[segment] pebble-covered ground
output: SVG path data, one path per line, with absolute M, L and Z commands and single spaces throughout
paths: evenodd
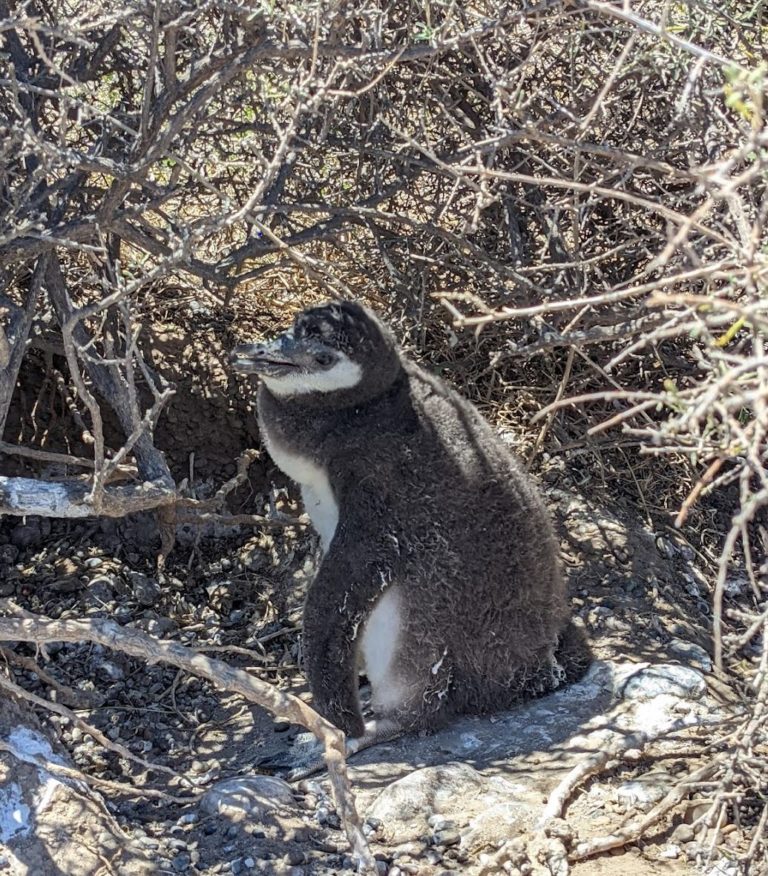
M 8 844 L 11 851 L 24 847 L 40 873 L 140 872 L 206 874 L 274 873 L 289 876 L 340 873 L 355 868 L 322 775 L 287 790 L 277 782 L 266 795 L 246 785 L 227 798 L 225 780 L 258 775 L 261 760 L 288 748 L 301 730 L 170 666 L 148 665 L 95 644 L 50 644 L 43 653 L 19 644 L 8 653 L 12 678 L 28 692 L 63 703 L 124 752 L 107 750 L 82 724 L 37 708 L 43 732 L 60 740 L 59 755 L 90 777 L 134 786 L 136 794 L 110 786 L 94 787 L 99 803 L 66 810 L 73 826 L 83 817 L 99 824 L 94 842 L 108 849 L 105 836 L 117 837 L 114 858 L 88 865 L 82 846 L 68 865 L 40 862 L 31 850 L 37 830 Z M 314 538 L 302 529 L 183 532 L 161 580 L 154 570 L 157 537 L 151 515 L 116 522 L 4 521 L 0 527 L 0 579 L 5 605 L 57 618 L 102 617 L 201 649 L 294 692 L 303 693 L 298 632 L 302 594 L 313 568 Z M 589 631 L 598 658 L 624 662 L 678 665 L 706 675 L 710 667 L 706 624 L 707 584 L 691 547 L 674 535 L 652 532 L 638 522 L 593 509 L 582 496 L 567 488 L 567 473 L 554 465 L 544 476 L 555 516 L 562 526 L 563 551 L 571 578 L 574 609 Z M 425 823 L 414 836 L 396 836 L 390 818 L 372 814 L 377 794 L 422 767 L 464 762 L 481 784 L 495 777 L 493 805 L 530 807 L 532 786 L 541 800 L 556 774 L 546 752 L 557 751 L 564 767 L 576 700 L 571 700 L 561 719 L 555 706 L 545 712 L 476 719 L 431 738 L 407 740 L 363 754 L 351 771 L 382 872 L 415 874 L 525 872 L 523 863 L 493 870 L 492 854 L 501 841 L 497 825 L 484 841 L 468 791 L 446 777 L 443 790 L 455 801 L 468 797 L 464 813 L 424 808 Z M 606 832 L 627 813 L 640 810 L 685 766 L 695 748 L 690 739 L 682 742 L 683 760 L 666 753 L 657 767 L 665 775 L 648 791 L 632 784 L 653 771 L 654 759 L 622 764 L 578 792 L 569 813 L 580 836 Z M 689 872 L 698 852 L 692 828 L 681 821 L 664 825 L 653 845 L 624 853 L 622 873 Z M 521 725 L 540 727 L 554 722 L 563 726 L 521 754 L 512 745 L 495 749 L 489 740 L 506 738 Z M 594 691 L 576 698 L 588 704 L 584 727 L 607 703 Z M 610 857 L 578 865 L 576 873 L 608 873 Z M 30 671 L 33 656 L 51 678 Z M 0 865 L 15 873 L 12 859 L 0 856 Z M 141 797 L 141 788 L 173 796 Z M 736 846 L 740 832 L 731 829 L 726 836 Z M 61 839 L 58 854 L 74 854 Z

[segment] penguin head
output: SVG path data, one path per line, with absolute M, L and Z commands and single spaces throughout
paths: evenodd
M 297 316 L 291 328 L 273 340 L 262 344 L 243 344 L 233 350 L 230 358 L 234 368 L 240 372 L 259 374 L 271 394 L 281 397 L 323 397 L 329 400 L 335 397 L 348 403 L 356 403 L 366 398 L 371 398 L 388 388 L 398 374 L 400 366 L 396 345 L 389 331 L 370 310 L 355 302 L 340 301 L 305 310 Z

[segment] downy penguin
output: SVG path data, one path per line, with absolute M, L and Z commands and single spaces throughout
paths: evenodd
M 390 332 L 371 311 L 357 303 L 344 300 L 299 313 L 291 329 L 269 343 L 238 346 L 231 358 L 236 370 L 261 375 L 257 412 L 263 438 L 274 463 L 301 486 L 303 501 L 321 540 L 323 555 L 304 607 L 303 644 L 307 674 L 316 709 L 350 736 L 350 751 L 409 730 L 438 727 L 456 714 L 501 711 L 523 698 L 546 693 L 584 673 L 590 657 L 580 633 L 570 622 L 566 590 L 551 524 L 534 484 L 474 406 L 400 352 Z M 364 723 L 358 691 L 358 673 L 364 670 L 369 680 L 374 721 Z

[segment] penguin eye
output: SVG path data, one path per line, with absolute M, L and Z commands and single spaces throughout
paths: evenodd
M 317 364 L 323 366 L 327 366 L 331 364 L 333 360 L 333 356 L 329 353 L 322 352 L 315 355 L 315 360 Z

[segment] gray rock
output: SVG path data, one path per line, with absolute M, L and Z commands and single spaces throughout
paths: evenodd
M 423 853 L 423 848 L 422 844 L 415 842 L 406 842 L 392 849 L 391 853 L 393 860 L 417 858 Z
M 161 592 L 159 583 L 155 580 L 150 578 L 141 572 L 129 571 L 128 576 L 132 586 L 134 597 L 138 603 L 144 606 L 151 606 L 156 602 Z
M 624 806 L 625 810 L 639 810 L 645 812 L 664 797 L 669 789 L 669 780 L 665 781 L 663 776 L 647 775 L 641 780 L 626 781 L 616 789 L 616 797 L 619 804 Z
M 183 873 L 187 871 L 191 865 L 191 858 L 189 854 L 186 853 L 182 853 L 173 858 L 172 863 L 173 870 L 176 872 Z
M 125 678 L 125 672 L 114 662 L 109 660 L 102 660 L 97 666 L 98 671 L 113 681 L 119 681 Z
M 467 764 L 450 763 L 417 770 L 387 786 L 376 798 L 366 814 L 366 818 L 377 818 L 384 826 L 384 832 L 389 837 L 404 841 L 430 833 L 429 818 L 450 811 L 457 801 L 474 799 L 484 790 L 487 781 L 482 775 Z
M 286 854 L 286 863 L 291 866 L 296 866 L 304 863 L 306 855 L 302 849 L 297 847 L 289 850 Z
M 175 631 L 177 627 L 176 623 L 168 617 L 156 616 L 150 618 L 146 618 L 145 628 L 147 632 L 159 638 L 161 638 Z
M 111 602 L 114 597 L 114 579 L 109 576 L 101 575 L 94 578 L 88 583 L 85 598 L 87 603 L 94 605 L 105 604 Z
M 671 664 L 659 664 L 641 668 L 621 679 L 617 693 L 626 700 L 649 700 L 661 695 L 671 695 L 679 698 L 697 700 L 707 692 L 706 682 L 701 673 L 693 668 Z
M 474 853 L 486 848 L 496 848 L 511 838 L 529 830 L 538 817 L 538 813 L 529 805 L 510 801 L 497 803 L 481 812 L 470 821 L 468 828 L 463 834 L 461 840 L 461 847 Z
M 239 821 L 246 817 L 257 818 L 273 810 L 295 806 L 292 789 L 288 783 L 276 777 L 268 776 L 245 776 L 219 782 L 204 795 L 199 804 L 203 811 L 212 814 L 224 814 L 228 817 Z
M 723 858 L 716 862 L 712 868 L 706 872 L 706 876 L 739 876 L 739 874 L 744 872 L 741 868 L 738 862 L 726 859 Z
M 669 647 L 672 654 L 687 664 L 707 672 L 712 672 L 712 662 L 708 653 L 701 647 L 693 643 L 678 639 L 674 639 L 670 643 Z
M 680 823 L 673 830 L 670 837 L 678 846 L 681 844 L 685 844 L 693 841 L 695 837 L 695 833 L 693 828 L 690 824 Z
M 453 829 L 437 831 L 433 837 L 434 846 L 449 847 L 454 845 L 458 845 L 461 841 L 461 835 L 457 830 Z
M 734 597 L 743 595 L 750 588 L 749 580 L 745 574 L 736 574 L 727 578 L 725 584 L 725 591 L 726 595 Z
M 121 604 L 115 608 L 114 616 L 116 621 L 121 624 L 125 624 L 131 621 L 133 617 L 133 611 L 129 605 Z
M 456 826 L 455 822 L 440 815 L 433 815 L 428 820 L 429 826 L 436 832 L 440 831 L 453 830 Z
M 682 852 L 680 846 L 673 844 L 668 844 L 660 854 L 660 858 L 673 860 L 679 858 Z

